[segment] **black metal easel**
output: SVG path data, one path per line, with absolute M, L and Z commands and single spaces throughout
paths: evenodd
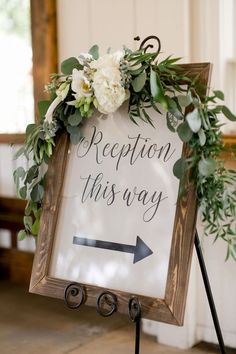
M 195 239 L 195 247 L 198 259 L 201 272 L 204 284 L 207 297 L 215 329 L 219 345 L 220 351 L 221 354 L 226 354 L 226 351 L 223 338 L 222 333 L 220 326 L 216 309 L 212 292 L 206 267 L 200 243 L 199 237 L 197 232 L 196 230 Z

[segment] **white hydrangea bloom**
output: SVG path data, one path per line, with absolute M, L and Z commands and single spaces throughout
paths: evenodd
M 119 51 L 112 54 L 108 54 L 99 58 L 98 60 L 91 62 L 90 67 L 94 69 L 93 80 L 92 84 L 97 102 L 98 110 L 102 113 L 107 114 L 115 112 L 123 103 L 129 96 L 124 88 L 121 84 L 120 62 L 124 55 L 125 52 Z

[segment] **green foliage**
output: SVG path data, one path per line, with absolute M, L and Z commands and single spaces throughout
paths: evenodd
M 31 200 L 34 202 L 38 202 L 42 201 L 44 193 L 44 189 L 42 185 L 38 183 L 32 188 L 32 190 L 30 194 Z
M 198 133 L 201 127 L 201 119 L 197 108 L 194 109 L 194 110 L 186 115 L 186 121 L 187 121 L 189 126 L 193 133 Z
M 38 104 L 38 108 L 41 119 L 42 118 L 44 117 L 50 105 L 50 101 L 46 100 L 42 101 L 39 101 Z
M 205 226 L 205 233 L 214 237 L 223 239 L 228 244 L 227 258 L 231 257 L 236 260 L 236 172 L 226 169 L 220 158 L 220 153 L 224 150 L 221 137 L 219 116 L 222 114 L 231 121 L 236 121 L 236 117 L 225 105 L 217 103 L 224 100 L 223 92 L 216 90 L 210 95 L 203 98 L 198 95 L 201 90 L 198 76 L 191 80 L 177 63 L 179 58 L 168 57 L 162 61 L 157 61 L 158 53 L 148 53 L 143 50 L 132 51 L 126 48 L 124 57 L 120 63 L 121 85 L 130 92 L 129 107 L 129 118 L 137 125 L 140 119 L 150 125 L 154 125 L 148 113 L 151 108 L 165 117 L 168 129 L 174 134 L 178 134 L 179 138 L 186 144 L 190 153 L 187 157 L 182 157 L 174 164 L 173 173 L 180 181 L 180 193 L 185 181 L 196 184 L 199 207 Z M 99 59 L 99 49 L 95 44 L 89 52 L 93 59 L 81 56 L 81 61 L 73 57 L 64 61 L 61 66 L 62 74 L 54 74 L 48 88 L 53 100 L 57 95 L 58 89 L 63 91 L 62 82 L 70 90 L 66 92 L 66 98 L 60 102 L 54 110 L 51 120 L 46 122 L 44 118 L 51 101 L 44 101 L 39 103 L 39 110 L 41 118 L 40 124 L 31 124 L 27 127 L 25 144 L 16 154 L 15 158 L 22 156 L 29 160 L 28 168 L 19 167 L 13 172 L 18 195 L 24 199 L 29 199 L 25 212 L 24 225 L 26 229 L 19 232 L 19 240 L 29 235 L 37 236 L 39 228 L 42 202 L 44 195 L 44 183 L 46 167 L 54 150 L 56 138 L 60 133 L 66 131 L 69 135 L 72 144 L 78 144 L 82 136 L 81 131 L 82 126 L 98 106 L 97 98 L 93 95 L 88 97 L 84 96 L 75 100 L 74 93 L 71 88 L 72 74 L 73 69 L 84 70 L 80 62 L 85 61 L 85 72 L 89 71 L 89 61 Z M 232 146 L 231 150 L 234 155 L 236 148 Z
M 224 100 L 224 93 L 223 92 L 219 90 L 217 90 L 213 91 L 213 92 L 216 98 L 221 99 L 219 100 Z
M 78 144 L 82 136 L 81 135 L 80 128 L 76 126 L 69 126 L 68 124 L 67 129 L 67 131 L 70 135 L 70 139 L 71 143 L 75 145 Z
M 177 131 L 179 136 L 182 141 L 186 143 L 190 141 L 191 139 L 193 134 L 187 122 L 186 121 L 182 123 L 178 126 Z
M 215 172 L 216 166 L 216 162 L 213 158 L 209 157 L 210 158 L 204 158 L 199 161 L 198 168 L 200 175 L 207 177 L 211 175 Z
M 61 63 L 61 72 L 66 75 L 71 75 L 73 70 L 74 69 L 81 70 L 83 67 L 79 62 L 77 58 L 73 57 L 71 57 L 65 60 Z
M 132 85 L 135 92 L 140 92 L 143 88 L 145 84 L 146 80 L 147 77 L 146 72 L 144 69 L 132 82 Z
M 82 121 L 82 117 L 80 111 L 77 109 L 76 109 L 74 114 L 70 115 L 68 119 L 68 123 L 72 126 L 78 126 L 81 121 Z
M 182 179 L 184 176 L 186 172 L 187 166 L 187 162 L 185 158 L 182 158 L 178 159 L 175 163 L 173 167 L 173 173 L 178 179 Z
M 180 106 L 184 108 L 190 105 L 192 102 L 191 96 L 188 94 L 186 95 L 179 95 L 177 98 Z
M 227 118 L 232 121 L 236 121 L 236 116 L 227 108 L 229 107 L 223 106 L 222 108 L 222 112 L 225 116 Z
M 88 53 L 91 55 L 92 55 L 93 59 L 97 60 L 99 57 L 99 47 L 96 45 L 95 45 L 91 47 Z
M 166 99 L 160 78 L 158 73 L 151 69 L 150 78 L 150 83 L 151 93 L 154 100 L 154 101 L 158 102 L 162 105 L 164 109 L 167 109 L 167 103 Z
M 26 231 L 24 230 L 20 230 L 18 234 L 18 238 L 20 242 L 21 241 L 25 239 L 27 235 Z

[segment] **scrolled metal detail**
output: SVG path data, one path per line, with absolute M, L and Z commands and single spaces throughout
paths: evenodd
M 98 296 L 97 300 L 97 304 L 96 308 L 98 313 L 102 316 L 104 317 L 108 317 L 112 315 L 113 313 L 117 311 L 117 299 L 116 295 L 108 291 L 104 292 L 103 292 Z
M 154 45 L 150 43 L 145 46 L 145 45 L 148 41 L 153 40 L 157 41 L 158 47 L 157 51 L 156 51 L 159 55 L 161 48 L 161 43 L 160 39 L 156 36 L 155 35 L 151 35 L 147 37 L 141 42 L 139 49 L 141 49 L 139 50 L 143 49 L 145 53 L 149 48 L 154 48 Z M 134 40 L 139 41 L 140 39 L 140 37 L 138 36 L 134 38 Z
M 64 295 L 64 301 L 67 307 L 68 307 L 71 309 L 78 309 L 85 301 L 85 291 L 84 287 L 80 285 L 75 283 L 71 283 L 65 288 Z
M 141 305 L 137 297 L 132 297 L 129 299 L 128 306 L 128 315 L 130 319 L 132 322 L 136 322 L 140 320 L 141 318 Z

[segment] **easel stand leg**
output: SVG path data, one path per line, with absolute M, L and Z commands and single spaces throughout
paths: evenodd
M 135 323 L 136 328 L 135 329 L 135 354 L 139 354 L 140 350 L 140 340 L 141 320 L 141 305 L 137 297 L 131 297 L 128 303 L 128 314 L 131 321 Z
M 216 309 L 213 297 L 209 280 L 205 263 L 203 256 L 199 238 L 198 234 L 196 231 L 195 238 L 195 246 L 199 263 L 203 280 L 208 301 L 210 308 L 213 321 L 220 349 L 221 354 L 226 354 L 226 352 L 223 338 L 220 326 Z
M 140 350 L 140 331 L 141 319 L 139 318 L 136 323 L 136 331 L 135 346 L 135 354 L 139 354 Z

